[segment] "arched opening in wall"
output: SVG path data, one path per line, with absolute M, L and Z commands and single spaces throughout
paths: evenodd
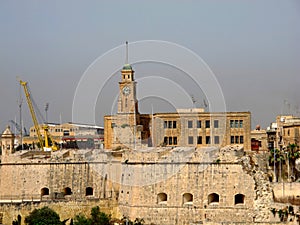
M 193 204 L 193 195 L 190 193 L 187 193 L 183 194 L 183 204 Z
M 49 189 L 45 187 L 41 189 L 41 196 L 49 195 Z
M 217 203 L 219 203 L 219 195 L 215 193 L 210 193 L 212 194 L 208 195 L 208 204 Z
M 236 194 L 235 197 L 235 205 L 238 204 L 244 204 L 244 202 L 245 196 L 242 194 Z
M 157 196 L 157 202 L 158 204 L 162 204 L 167 202 L 167 198 L 168 198 L 166 193 L 159 193 Z
M 64 195 L 71 195 L 72 193 L 71 188 L 67 187 L 65 188 L 64 189 Z
M 91 187 L 87 187 L 86 190 L 86 196 L 92 196 L 93 194 L 93 188 Z

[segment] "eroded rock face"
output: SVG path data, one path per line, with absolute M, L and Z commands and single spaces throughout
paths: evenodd
M 275 202 L 284 203 L 288 203 L 294 205 L 300 205 L 300 183 L 275 183 L 274 186 L 273 190 L 274 200 Z
M 255 154 L 250 157 L 249 155 L 246 155 L 240 158 L 240 162 L 241 162 L 245 171 L 252 176 L 255 182 L 255 192 L 256 196 L 254 200 L 254 213 L 253 217 L 255 222 L 266 222 L 270 220 L 270 206 L 272 205 L 273 199 L 272 187 L 268 179 L 268 177 L 266 173 L 258 166 L 260 164 L 258 158 Z

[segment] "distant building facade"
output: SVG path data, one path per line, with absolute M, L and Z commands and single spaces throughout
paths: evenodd
M 253 129 L 251 132 L 251 150 L 258 151 L 264 151 L 268 150 L 268 139 L 266 130 L 260 128 L 259 124 L 254 131 Z
M 119 88 L 118 111 L 116 115 L 109 115 L 104 117 L 104 146 L 106 149 L 125 148 L 136 148 L 166 146 L 192 146 L 197 147 L 218 146 L 222 147 L 227 145 L 236 144 L 243 144 L 244 148 L 250 150 L 251 148 L 250 132 L 251 128 L 251 116 L 250 112 L 205 112 L 204 109 L 197 108 L 189 109 L 177 109 L 177 112 L 169 113 L 140 114 L 138 110 L 138 103 L 136 95 L 136 83 L 134 79 L 134 71 L 130 65 L 126 63 L 121 72 L 121 82 L 119 82 Z
M 268 140 L 269 149 L 275 148 L 280 149 L 285 148 L 289 145 L 292 144 L 296 144 L 298 147 L 300 143 L 300 118 L 292 115 L 280 115 L 276 117 L 276 122 L 271 123 L 269 127 L 267 128 Z
M 75 123 L 53 124 L 49 124 L 49 131 L 52 138 L 56 143 L 62 144 L 66 144 L 75 143 L 84 146 L 84 142 L 85 143 L 89 141 L 92 141 L 95 148 L 100 148 L 103 143 L 104 128 L 99 126 L 82 124 Z M 37 142 L 37 133 L 34 126 L 30 128 L 30 132 L 29 137 L 24 137 L 23 143 L 32 144 L 33 142 Z M 44 137 L 44 131 L 41 123 L 40 128 L 41 135 Z M 77 146 L 80 147 L 82 146 Z

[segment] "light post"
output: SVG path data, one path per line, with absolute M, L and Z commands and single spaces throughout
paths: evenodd
M 284 153 L 286 153 L 286 157 L 288 162 L 287 168 L 288 167 L 287 169 L 288 177 L 287 181 L 290 182 L 289 169 L 290 171 L 289 164 L 289 153 L 288 155 L 289 152 L 288 151 Z
M 276 149 L 272 149 L 274 150 L 274 182 L 278 181 L 277 180 L 276 175 Z
M 46 123 L 48 123 L 48 115 L 49 103 L 46 103 L 45 108 L 46 119 Z

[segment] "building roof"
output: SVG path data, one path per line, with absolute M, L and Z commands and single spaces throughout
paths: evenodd
M 123 70 L 132 70 L 132 66 L 129 64 L 125 64 L 122 69 Z
M 5 136 L 3 137 L 8 136 L 12 136 L 13 134 L 11 130 L 10 131 L 10 126 L 7 126 L 3 133 L 2 132 L 2 137 Z

